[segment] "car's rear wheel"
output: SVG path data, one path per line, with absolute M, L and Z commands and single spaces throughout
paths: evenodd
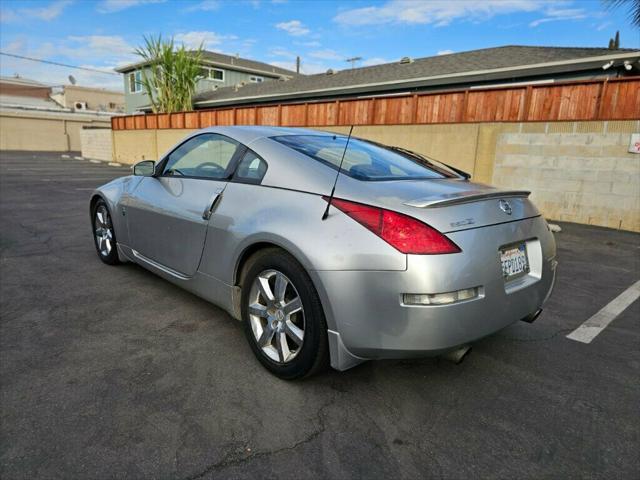
M 270 371 L 283 379 L 293 379 L 311 375 L 326 366 L 328 362 L 327 329 L 321 305 L 316 291 L 306 272 L 300 264 L 284 251 L 277 249 L 268 249 L 261 251 L 249 260 L 243 277 L 242 288 L 242 313 L 245 326 L 245 332 L 252 349 L 258 360 Z
M 110 212 L 106 203 L 104 200 L 98 200 L 93 207 L 92 216 L 92 220 L 94 243 L 99 257 L 105 264 L 114 265 L 119 263 L 118 255 L 116 245 L 116 239 Z

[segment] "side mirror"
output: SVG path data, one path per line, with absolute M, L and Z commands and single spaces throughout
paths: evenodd
M 133 170 L 134 175 L 139 176 L 153 176 L 155 171 L 155 161 L 151 160 L 145 160 L 138 163 L 134 165 Z

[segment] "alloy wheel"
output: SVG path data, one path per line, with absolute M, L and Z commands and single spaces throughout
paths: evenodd
M 280 363 L 287 363 L 294 359 L 301 350 L 304 340 L 305 317 L 301 298 L 292 282 L 282 273 L 276 270 L 270 269 L 260 273 L 253 282 L 250 292 L 248 310 L 252 332 L 259 348 L 272 361 Z
M 113 225 L 108 211 L 105 205 L 99 205 L 96 211 L 94 221 L 94 229 L 97 247 L 100 254 L 104 257 L 108 257 L 114 247 L 113 242 Z

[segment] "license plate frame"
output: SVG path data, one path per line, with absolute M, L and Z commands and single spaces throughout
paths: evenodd
M 499 253 L 503 277 L 503 278 L 506 283 L 527 275 L 530 273 L 530 266 L 526 243 L 525 241 L 520 241 L 499 248 Z

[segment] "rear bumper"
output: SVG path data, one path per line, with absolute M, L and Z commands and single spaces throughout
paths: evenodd
M 402 358 L 436 355 L 491 334 L 539 310 L 549 296 L 555 280 L 555 243 L 542 217 L 519 222 L 454 233 L 448 236 L 464 250 L 459 254 L 434 256 L 408 256 L 406 271 L 320 271 L 310 272 L 319 290 L 328 319 L 332 349 L 332 365 L 339 369 L 347 368 L 359 360 L 390 358 Z M 515 281 L 505 283 L 501 272 L 498 248 L 514 241 L 526 241 L 531 269 L 529 274 Z M 402 293 L 437 293 L 448 292 L 478 286 L 480 294 L 477 298 L 448 305 L 416 306 L 403 305 Z M 333 355 L 336 348 L 346 349 L 339 355 Z M 347 363 L 343 358 L 351 358 Z

